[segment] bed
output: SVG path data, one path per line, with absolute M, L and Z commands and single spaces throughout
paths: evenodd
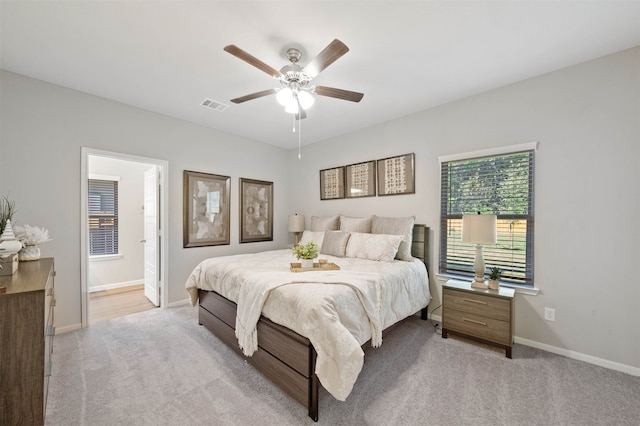
M 193 305 L 199 304 L 199 323 L 244 357 L 271 381 L 307 408 L 309 416 L 318 421 L 318 394 L 320 384 L 339 400 L 346 400 L 362 367 L 364 350 L 381 345 L 385 334 L 403 319 L 419 312 L 426 320 L 426 308 L 430 299 L 426 261 L 428 257 L 428 227 L 413 223 L 410 232 L 410 260 L 379 261 L 321 254 L 322 258 L 341 267 L 340 271 L 315 271 L 295 273 L 289 270 L 290 262 L 295 261 L 290 250 L 274 250 L 261 253 L 219 257 L 204 260 L 194 270 L 185 284 Z M 363 238 L 374 238 L 352 231 L 350 239 Z

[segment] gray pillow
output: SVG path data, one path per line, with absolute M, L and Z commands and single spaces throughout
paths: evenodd
M 324 237 L 320 253 L 323 254 L 330 255 L 338 257 L 344 257 L 348 241 L 350 236 L 350 232 L 334 231 L 326 231 Z
M 395 258 L 401 260 L 408 261 L 412 260 L 411 250 L 413 230 L 415 220 L 415 216 L 407 217 L 403 217 L 395 218 L 374 216 L 372 222 L 371 233 L 376 234 L 380 234 L 403 235 L 403 240 L 398 248 L 398 252 Z
M 339 215 L 327 217 L 323 217 L 311 216 L 311 231 L 335 231 L 339 229 Z
M 370 233 L 371 231 L 372 216 L 362 217 L 349 217 L 340 215 L 340 230 L 343 231 L 349 232 Z

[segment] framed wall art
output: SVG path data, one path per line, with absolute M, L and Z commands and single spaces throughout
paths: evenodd
M 240 243 L 244 243 L 264 241 L 273 241 L 273 183 L 271 182 L 250 179 L 240 178 Z
M 320 170 L 320 199 L 323 200 L 338 199 L 345 198 L 345 166 L 328 169 Z
M 184 193 L 183 244 L 184 248 L 205 246 L 226 245 L 230 244 L 230 176 L 225 176 L 184 170 Z
M 354 198 L 376 196 L 376 160 L 349 165 L 345 167 L 345 177 L 346 181 L 345 194 L 345 198 Z
M 382 196 L 385 195 L 411 194 L 415 193 L 415 174 L 414 153 L 377 160 L 377 167 L 378 195 Z

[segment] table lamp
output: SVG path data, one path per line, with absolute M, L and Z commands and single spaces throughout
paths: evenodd
M 482 251 L 483 245 L 490 244 L 496 244 L 497 240 L 497 215 L 482 215 L 479 213 L 474 215 L 463 215 L 462 222 L 462 242 L 474 244 L 476 250 L 475 255 L 474 266 L 475 276 L 471 286 L 475 288 L 479 288 L 486 289 L 488 286 L 484 279 L 485 265 Z
M 305 219 L 303 215 L 296 214 L 288 216 L 288 232 L 292 232 L 295 233 L 295 242 L 294 246 L 298 244 L 300 235 L 304 230 L 305 223 Z

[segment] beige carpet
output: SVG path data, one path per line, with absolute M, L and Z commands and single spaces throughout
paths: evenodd
M 442 339 L 430 324 L 416 316 L 387 336 L 381 348 L 367 351 L 365 366 L 347 402 L 339 402 L 323 390 L 320 395 L 320 424 L 333 425 L 640 425 L 640 378 L 520 345 L 514 347 L 512 361 L 501 352 L 490 350 L 455 339 Z M 288 425 L 313 424 L 305 409 L 265 379 L 240 357 L 226 347 L 198 324 L 195 307 L 153 310 L 96 324 L 87 329 L 55 336 L 53 365 L 46 419 L 47 425 Z

